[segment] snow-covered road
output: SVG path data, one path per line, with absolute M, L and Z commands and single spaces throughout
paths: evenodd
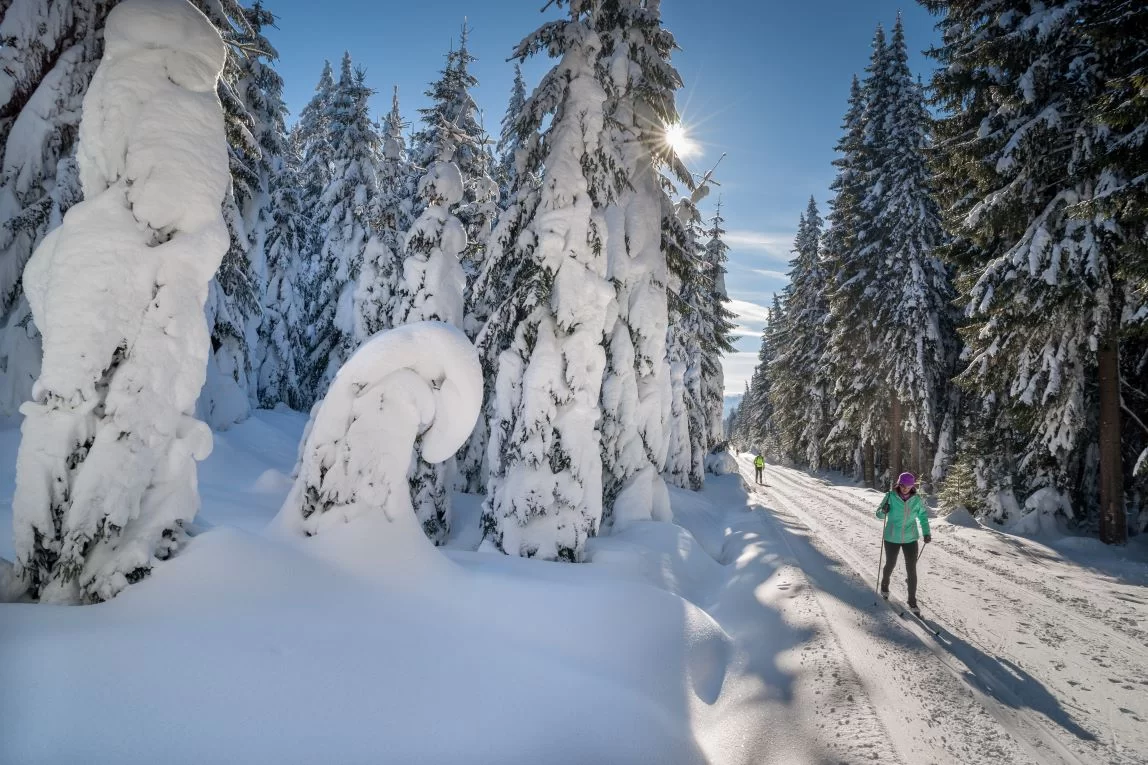
M 833 669 L 835 684 L 857 685 L 851 716 L 873 710 L 898 759 L 905 762 L 950 762 L 1123 763 L 1148 762 L 1148 620 L 1142 564 L 1127 563 L 1102 570 L 1085 568 L 1041 544 L 983 529 L 936 522 L 933 543 L 921 557 L 919 594 L 927 621 L 939 629 L 936 638 L 911 618 L 900 618 L 874 596 L 881 524 L 872 515 L 880 494 L 847 486 L 838 486 L 797 471 L 768 464 L 763 486 L 755 486 L 748 456 L 739 461 L 754 503 L 764 511 L 753 516 L 765 536 L 780 540 L 794 565 L 785 583 L 796 589 L 808 589 L 829 636 L 811 657 Z M 848 760 L 858 760 L 858 745 L 874 746 L 872 756 L 889 761 L 879 746 L 858 738 L 855 731 L 833 731 L 847 743 Z M 828 726 L 847 724 L 838 711 L 823 717 Z M 894 576 L 894 593 L 904 593 L 903 566 Z

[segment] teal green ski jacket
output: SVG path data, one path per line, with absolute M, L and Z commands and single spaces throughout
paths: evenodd
M 889 491 L 876 512 L 876 517 L 884 520 L 888 516 L 885 525 L 884 541 L 898 543 L 912 543 L 918 539 L 918 521 L 921 528 L 921 535 L 925 536 L 930 535 L 930 531 L 927 513 L 923 501 L 915 491 L 904 501 L 896 491 Z

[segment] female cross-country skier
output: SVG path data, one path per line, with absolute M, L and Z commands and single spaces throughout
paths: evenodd
M 886 494 L 876 513 L 876 517 L 885 521 L 883 541 L 886 560 L 882 573 L 880 588 L 881 596 L 888 599 L 891 574 L 896 565 L 899 552 L 903 552 L 907 571 L 908 595 L 908 606 L 913 613 L 919 616 L 920 612 L 916 598 L 917 579 L 916 566 L 918 555 L 918 522 L 925 545 L 932 541 L 927 514 L 923 501 L 916 491 L 916 479 L 912 473 L 905 472 L 900 475 L 893 490 Z

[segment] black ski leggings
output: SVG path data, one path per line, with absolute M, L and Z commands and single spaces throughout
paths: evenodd
M 916 566 L 918 555 L 918 545 L 916 541 L 904 544 L 884 541 L 884 548 L 886 560 L 883 571 L 881 586 L 882 591 L 888 591 L 892 573 L 896 565 L 899 551 L 903 551 L 907 572 L 908 594 L 908 604 L 912 606 L 916 605 L 916 599 L 917 579 Z

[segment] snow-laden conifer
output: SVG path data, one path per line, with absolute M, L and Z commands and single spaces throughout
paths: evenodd
M 921 474 L 921 442 L 934 443 L 940 426 L 955 350 L 949 272 L 933 250 L 942 243 L 940 216 L 931 188 L 931 178 L 925 154 L 930 142 L 930 118 L 925 109 L 923 92 L 909 71 L 902 19 L 898 18 L 884 56 L 882 76 L 873 78 L 883 86 L 873 89 L 868 106 L 867 128 L 877 142 L 867 148 L 871 163 L 867 173 L 868 192 L 864 202 L 867 218 L 858 256 L 873 269 L 865 278 L 870 292 L 878 296 L 871 302 L 881 351 L 883 387 L 890 398 L 890 467 L 894 474 L 901 473 L 900 431 L 913 433 L 907 468 Z
M 229 180 L 224 120 L 216 88 L 227 50 L 211 22 L 184 0 L 124 0 L 106 18 L 104 57 L 84 100 L 78 157 L 84 200 L 70 210 L 63 224 L 44 239 L 23 273 L 33 315 L 44 336 L 44 361 L 33 401 L 25 404 L 13 508 L 18 573 L 34 595 L 45 601 L 103 601 L 144 576 L 182 542 L 182 528 L 197 512 L 196 463 L 211 451 L 211 431 L 192 416 L 211 346 L 203 311 L 209 283 L 229 243 L 221 206 Z
M 354 69 L 350 55 L 344 54 L 339 79 L 331 95 L 328 113 L 321 123 L 324 136 L 315 142 L 316 150 L 325 143 L 330 153 L 330 182 L 323 190 L 312 213 L 318 219 L 321 242 L 314 271 L 309 275 L 314 281 L 309 297 L 312 336 L 309 387 L 321 397 L 338 371 L 357 347 L 355 298 L 361 269 L 372 233 L 370 216 L 377 194 L 377 159 L 380 140 L 369 114 L 368 100 L 372 92 L 365 84 L 363 73 Z
M 843 123 L 843 135 L 835 147 L 839 155 L 834 161 L 837 173 L 831 187 L 834 193 L 828 218 L 830 227 L 824 240 L 826 267 L 831 276 L 829 311 L 830 334 L 824 363 L 833 381 L 834 409 L 827 444 L 831 459 L 837 464 L 851 462 L 858 447 L 867 457 L 864 463 L 865 478 L 871 485 L 874 480 L 872 454 L 877 444 L 883 441 L 887 422 L 886 403 L 888 399 L 879 381 L 883 354 L 872 320 L 879 294 L 871 292 L 874 264 L 861 256 L 869 217 L 862 204 L 868 192 L 866 168 L 867 152 L 866 112 L 869 84 L 881 67 L 885 56 L 884 34 L 878 27 L 866 88 L 854 78 Z
M 266 263 L 266 273 L 256 370 L 260 406 L 270 408 L 281 402 L 295 409 L 306 409 L 310 402 L 310 394 L 302 386 L 307 359 L 306 312 L 302 292 L 306 279 L 304 257 L 310 225 L 302 208 L 297 158 L 289 142 L 284 147 L 285 154 L 275 160 L 269 188 L 269 220 L 262 242 Z
M 735 327 L 733 313 L 728 306 L 729 300 L 725 279 L 729 248 L 724 241 L 725 232 L 720 199 L 704 235 L 706 240 L 701 252 L 702 268 L 702 292 L 698 296 L 702 319 L 701 361 L 696 372 L 690 374 L 699 379 L 707 444 L 710 449 L 725 441 L 723 421 L 725 386 L 722 356 L 735 351 L 731 334 Z
M 606 511 L 632 481 L 639 486 L 658 480 L 666 460 L 666 434 L 671 408 L 671 381 L 666 347 L 668 319 L 667 287 L 669 276 L 665 255 L 661 247 L 661 222 L 666 196 L 658 173 L 663 166 L 688 185 L 689 175 L 665 139 L 665 130 L 679 121 L 673 94 L 682 83 L 669 58 L 675 46 L 673 37 L 662 25 L 660 5 L 636 0 L 613 0 L 593 4 L 592 20 L 603 46 L 597 63 L 600 80 L 607 93 L 607 147 L 613 154 L 623 185 L 615 202 L 603 206 L 609 231 L 606 244 L 609 266 L 608 276 L 617 291 L 618 318 L 608 332 L 606 373 L 602 388 L 602 429 Z M 648 516 L 656 510 L 652 505 L 643 509 L 627 508 L 630 514 Z M 638 492 L 626 501 L 648 501 L 649 493 Z M 662 496 L 656 488 L 651 496 Z
M 602 42 L 593 25 L 595 4 L 585 0 L 568 0 L 565 18 L 546 23 L 515 49 L 519 61 L 544 50 L 559 59 L 527 101 L 519 121 L 521 172 L 539 176 L 539 184 L 520 183 L 503 218 L 506 236 L 487 261 L 509 277 L 512 290 L 485 326 L 479 342 L 507 343 L 498 356 L 489 448 L 490 475 L 482 519 L 486 543 L 509 554 L 554 559 L 581 560 L 587 538 L 597 532 L 602 514 L 602 465 L 599 402 L 605 359 L 603 340 L 617 313 L 614 290 L 607 279 L 606 226 L 599 209 L 613 200 L 616 169 L 602 143 L 607 95 L 599 79 L 597 67 Z
M 395 326 L 420 321 L 439 321 L 461 328 L 463 324 L 465 276 L 461 261 L 467 242 L 467 235 L 463 223 L 451 212 L 464 198 L 464 181 L 458 166 L 452 161 L 459 146 L 469 139 L 444 123 L 436 130 L 437 152 L 427 165 L 417 187 L 419 212 L 403 239 L 401 277 L 396 288 L 392 315 Z M 412 499 L 416 514 L 429 538 L 437 544 L 444 542 L 450 527 L 450 509 L 447 482 L 449 465 L 432 464 L 416 457 L 412 462 L 410 476 Z
M 512 89 L 505 113 L 500 124 L 500 135 L 496 150 L 497 163 L 495 167 L 495 179 L 500 189 L 500 199 L 504 201 L 509 198 L 517 175 L 517 151 L 522 143 L 516 129 L 517 121 L 525 105 L 527 94 L 526 86 L 520 64 L 516 63 Z
M 1030 503 L 1089 511 L 1098 507 L 1101 540 L 1120 543 L 1125 537 L 1121 458 L 1119 332 L 1128 289 L 1118 257 L 1127 234 L 1104 210 L 1089 210 L 1087 205 L 1105 185 L 1105 174 L 1095 166 L 1109 132 L 1090 115 L 1112 73 L 1086 34 L 1079 3 L 1061 0 L 999 12 L 991 2 L 930 2 L 930 7 L 947 12 L 942 24 L 944 43 L 935 53 L 942 66 L 932 83 L 941 105 L 949 114 L 938 125 L 942 158 L 939 178 L 949 228 L 957 238 L 950 255 L 962 270 L 960 286 L 969 321 L 965 334 L 968 363 L 960 378 L 984 406 L 981 422 L 1004 433 L 1015 429 L 1022 443 L 1012 470 L 1007 464 L 987 475 L 1011 477 L 1002 484 L 984 485 L 1004 515 L 1016 491 Z M 1088 489 L 1094 469 L 1088 455 L 1093 442 L 1099 445 L 1099 503 Z M 1006 461 L 1011 455 L 998 450 L 989 459 Z
M 12 413 L 31 396 L 33 383 L 39 373 L 42 353 L 40 335 L 35 325 L 20 280 L 26 262 L 48 231 L 59 225 L 66 210 L 81 198 L 79 178 L 74 158 L 82 100 L 102 53 L 104 20 L 112 3 L 105 0 L 70 0 L 48 3 L 37 0 L 13 0 L 5 4 L 0 24 L 0 174 L 0 412 Z
M 463 186 L 463 196 L 453 212 L 463 225 L 468 241 L 461 259 L 468 283 L 473 281 L 480 268 L 486 242 L 498 210 L 499 190 L 495 181 L 491 156 L 486 146 L 487 137 L 481 123 L 481 115 L 470 91 L 478 85 L 478 81 L 469 68 L 476 58 L 469 50 L 469 27 L 463 22 L 458 49 L 453 49 L 446 55 L 446 66 L 425 94 L 432 102 L 429 107 L 421 109 L 422 127 L 414 136 L 413 146 L 416 164 L 425 168 L 440 158 L 442 145 L 449 141 L 455 147 L 452 160 L 459 170 Z
M 392 93 L 392 107 L 381 127 L 381 154 L 378 160 L 377 185 L 374 207 L 371 212 L 372 234 L 366 248 L 354 300 L 356 319 L 355 338 L 360 344 L 376 333 L 392 326 L 395 295 L 402 279 L 403 239 L 412 222 L 417 177 L 408 156 L 403 135 L 404 123 L 401 116 L 397 86 Z

